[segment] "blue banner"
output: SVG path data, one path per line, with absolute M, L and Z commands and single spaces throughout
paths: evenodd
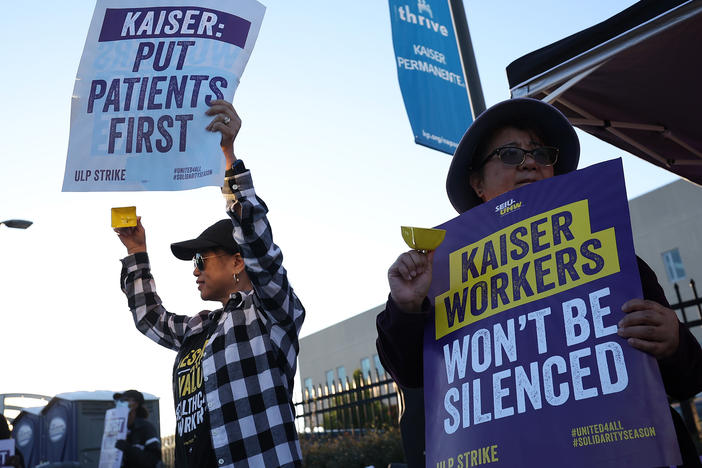
M 460 139 L 473 120 L 466 84 L 449 7 L 448 0 L 389 0 L 392 33 L 399 83 L 416 143 L 450 154 L 454 153 Z
M 633 244 L 621 160 L 615 160 L 518 188 L 478 206 L 439 227 L 447 230 L 445 239 L 434 255 L 432 286 L 429 295 L 435 306 L 434 326 L 426 327 L 424 339 L 424 365 L 427 466 L 445 468 L 474 466 L 560 468 L 671 466 L 680 463 L 678 446 L 659 369 L 655 358 L 631 347 L 617 333 L 617 323 L 623 318 L 622 303 L 643 295 Z

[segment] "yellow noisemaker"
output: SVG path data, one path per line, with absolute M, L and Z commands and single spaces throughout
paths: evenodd
M 136 206 L 131 206 L 129 207 L 115 207 L 111 209 L 111 224 L 113 228 L 133 227 L 137 226 Z
M 442 229 L 424 228 L 404 226 L 401 226 L 402 237 L 409 247 L 416 250 L 429 251 L 434 250 L 441 244 L 445 237 L 446 231 Z

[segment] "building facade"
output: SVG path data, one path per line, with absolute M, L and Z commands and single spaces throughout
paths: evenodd
M 689 280 L 702 281 L 702 188 L 685 180 L 678 180 L 633 199 L 629 203 L 634 244 L 636 252 L 655 272 L 669 302 L 673 304 L 679 302 L 674 287 L 677 282 L 683 301 L 693 299 L 693 294 Z M 701 318 L 696 308 L 687 308 L 686 315 L 688 320 L 696 320 Z M 702 327 L 695 327 L 691 330 L 702 342 Z
M 366 379 L 371 375 L 375 381 L 376 376 L 384 377 L 385 373 L 379 360 L 375 343 L 377 334 L 375 326 L 375 318 L 385 305 L 375 307 L 320 331 L 300 339 L 299 370 L 302 391 L 328 386 L 335 386 L 340 382 L 352 379 L 354 371 L 360 369 Z

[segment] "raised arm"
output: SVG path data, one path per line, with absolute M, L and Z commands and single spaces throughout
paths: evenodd
M 245 167 L 242 161 L 237 159 L 234 152 L 234 140 L 241 126 L 241 120 L 231 104 L 222 100 L 212 101 L 208 114 L 214 117 L 207 130 L 221 133 L 221 146 L 227 169 L 222 191 L 227 203 L 227 211 L 233 222 L 233 236 L 240 248 L 247 274 L 260 301 L 263 311 L 275 322 L 289 329 L 289 325 L 294 325 L 294 331 L 298 333 L 306 312 L 289 283 L 286 270 L 283 266 L 283 256 L 281 250 L 273 241 L 271 227 L 267 218 L 268 208 L 255 192 L 250 172 Z
M 426 296 L 431 283 L 433 252 L 426 254 L 411 250 L 400 255 L 388 270 L 388 279 L 391 291 L 384 311 L 379 314 L 376 321 L 378 336 L 376 344 L 382 364 L 389 372 L 395 381 L 405 387 L 423 387 L 423 332 L 426 318 L 430 312 L 430 304 Z
M 151 272 L 146 246 L 145 230 L 141 222 L 141 217 L 137 217 L 137 227 L 114 229 L 120 240 L 127 249 L 128 256 L 122 259 L 122 268 L 120 282 L 121 289 L 127 297 L 129 307 L 132 313 L 135 324 L 138 330 L 158 344 L 171 349 L 178 350 L 188 327 L 195 327 L 202 323 L 202 318 L 201 314 L 191 317 L 170 313 L 163 307 L 162 302 L 156 291 L 155 282 Z

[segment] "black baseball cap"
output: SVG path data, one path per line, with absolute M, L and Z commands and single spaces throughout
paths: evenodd
M 573 127 L 564 115 L 552 105 L 536 99 L 528 98 L 514 98 L 497 103 L 479 115 L 465 133 L 455 151 L 448 173 L 446 183 L 447 194 L 454 207 L 460 214 L 482 203 L 480 199 L 469 184 L 470 174 L 479 168 L 474 159 L 481 156 L 474 153 L 497 129 L 521 122 L 526 122 L 538 129 L 548 145 L 559 148 L 559 156 L 554 168 L 554 175 L 564 174 L 576 170 L 579 161 L 580 149 L 579 139 Z
M 142 393 L 136 390 L 131 389 L 123 392 L 114 393 L 113 398 L 115 401 L 119 401 L 123 400 L 132 399 L 136 400 L 140 404 L 138 405 L 143 405 L 144 401 L 144 398 Z
M 199 236 L 194 239 L 184 241 L 170 244 L 172 252 L 178 259 L 185 260 L 190 260 L 194 257 L 196 253 L 219 248 L 235 253 L 241 251 L 233 238 L 233 229 L 232 220 L 227 218 L 217 222 L 203 231 Z

